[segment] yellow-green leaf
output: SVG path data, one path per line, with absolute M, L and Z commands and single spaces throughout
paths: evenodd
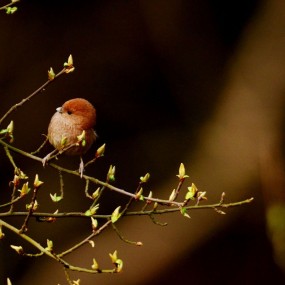
M 111 220 L 113 224 L 114 223 L 119 219 L 121 215 L 119 211 L 120 211 L 121 206 L 118 206 L 113 212 L 111 216 Z

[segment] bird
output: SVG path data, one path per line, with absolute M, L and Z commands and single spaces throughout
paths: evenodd
M 49 124 L 47 138 L 50 143 L 56 149 L 43 158 L 42 162 L 44 166 L 54 153 L 64 153 L 67 155 L 76 155 L 80 156 L 80 163 L 79 172 L 81 177 L 83 176 L 84 166 L 82 155 L 87 152 L 95 141 L 97 136 L 93 128 L 94 128 L 96 121 L 96 110 L 90 102 L 82 98 L 75 98 L 67 101 L 60 107 L 56 108 L 56 112 L 52 117 Z

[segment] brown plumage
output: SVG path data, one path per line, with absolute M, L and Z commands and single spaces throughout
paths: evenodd
M 60 151 L 64 148 L 67 148 L 67 150 L 63 152 L 68 155 L 78 155 L 80 156 L 86 153 L 96 139 L 96 134 L 93 128 L 95 124 L 96 120 L 96 111 L 92 104 L 86 100 L 81 98 L 77 98 L 66 101 L 61 107 L 56 109 L 57 111 L 51 119 L 48 129 L 48 139 L 50 143 L 54 146 L 56 150 Z M 81 132 L 85 131 L 85 142 L 73 146 L 69 148 L 68 147 L 78 142 L 78 137 L 83 133 Z M 43 163 L 45 164 L 48 160 L 50 156 L 49 155 L 44 158 Z
M 48 129 L 48 137 L 49 141 L 57 150 L 61 150 L 63 146 L 62 143 L 63 138 L 65 138 L 67 142 L 63 145 L 67 147 L 72 144 L 74 144 L 78 141 L 77 137 L 81 135 L 84 129 L 85 131 L 85 138 L 86 142 L 85 146 L 79 145 L 80 146 L 75 146 L 67 150 L 65 153 L 69 155 L 81 155 L 85 153 L 91 146 L 96 139 L 96 135 L 93 129 L 96 121 L 96 111 L 92 104 L 86 100 L 81 98 L 77 98 L 66 101 L 61 107 L 57 108 L 57 112 L 52 116 Z

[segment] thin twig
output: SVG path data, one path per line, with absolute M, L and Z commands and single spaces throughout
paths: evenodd
M 123 236 L 115 225 L 116 224 L 112 223 L 112 227 L 121 240 L 125 242 L 126 243 L 133 245 L 140 246 L 142 245 L 142 242 L 132 241 L 129 240 L 124 237 Z
M 62 257 L 72 252 L 82 246 L 88 242 L 93 238 L 98 235 L 105 229 L 110 225 L 111 221 L 112 220 L 108 220 L 107 222 L 102 225 L 99 229 L 95 231 L 91 234 L 85 238 L 80 242 L 76 244 L 72 247 L 65 251 L 57 255 L 57 256 L 61 258 Z
M 18 201 L 24 197 L 25 196 L 18 196 L 17 198 L 13 198 L 15 194 L 15 191 L 14 190 L 17 188 L 15 187 L 14 186 L 13 190 L 11 201 L 4 204 L 2 204 L 1 203 L 0 208 L 6 207 L 11 205 L 11 206 Z M 10 208 L 9 212 L 7 213 L 11 213 L 13 212 L 13 208 Z
M 152 222 L 157 225 L 162 226 L 167 226 L 167 222 L 162 223 L 162 222 L 157 221 L 154 216 L 154 215 L 156 212 L 157 211 L 152 211 L 148 214 Z
M 94 163 L 95 163 L 95 162 L 97 159 L 97 157 L 95 157 L 89 161 L 86 163 L 85 163 L 84 167 L 85 169 L 90 165 Z
M 89 179 L 86 179 L 85 190 L 85 196 L 88 198 L 93 200 L 93 197 L 88 193 L 89 187 Z
M 16 0 L 12 1 L 9 3 L 1 7 L 0 6 L 0 10 L 4 10 L 9 7 L 13 5 L 18 2 L 20 2 L 20 0 Z
M 39 189 L 39 187 L 35 187 L 33 191 L 33 194 L 31 202 L 29 206 L 29 210 L 27 215 L 21 228 L 19 232 L 20 234 L 27 231 L 27 225 L 30 218 L 34 210 L 35 203 L 36 201 L 37 193 Z
M 255 198 L 250 198 L 241 201 L 221 204 L 219 203 L 203 205 L 199 204 L 198 206 L 194 205 L 185 207 L 186 210 L 202 210 L 220 208 L 228 208 L 235 207 L 251 203 Z M 174 208 L 169 208 L 144 211 L 133 211 L 125 212 L 123 216 L 132 216 L 159 215 L 169 213 L 180 212 L 181 208 L 179 207 L 172 207 Z M 42 217 L 65 218 L 71 217 L 82 218 L 90 218 L 90 216 L 86 216 L 84 213 L 80 212 L 46 213 L 47 212 L 34 212 L 30 217 Z M 7 217 L 26 216 L 28 212 L 3 212 L 5 213 L 0 213 L 0 217 Z M 112 215 L 96 215 L 91 216 L 97 219 L 110 219 Z
M 130 197 L 136 198 L 136 194 L 131 193 L 119 188 L 112 185 L 106 182 L 101 181 L 93 177 L 85 175 L 83 175 L 82 178 L 87 179 L 96 184 L 99 184 L 109 189 Z M 2 140 L 0 138 L 0 143 L 4 146 L 6 146 L 13 151 L 18 153 L 29 158 L 42 163 L 42 158 L 33 155 L 8 144 Z M 162 205 L 171 206 L 181 206 L 183 203 L 155 198 L 144 197 L 144 200 L 154 202 L 156 202 Z M 78 171 L 72 170 L 67 169 L 58 165 L 54 163 L 49 163 L 49 166 L 66 173 L 81 177 Z
M 46 144 L 48 140 L 48 138 L 45 134 L 44 137 L 45 135 L 45 140 L 44 141 L 38 148 L 38 149 L 30 153 L 33 155 L 34 155 L 40 152 L 41 150 Z
M 6 154 L 14 169 L 16 171 L 18 168 L 15 163 L 13 158 L 10 152 L 8 147 L 6 146 L 4 146 L 4 149 Z
M 181 178 L 180 180 L 179 178 L 179 182 L 177 188 L 175 189 L 175 193 L 173 201 L 174 200 L 177 198 L 182 186 L 184 181 L 185 181 L 185 178 Z
M 25 240 L 36 248 L 41 252 L 42 252 L 51 258 L 57 260 L 58 262 L 58 260 L 51 252 L 47 250 L 43 247 L 37 242 L 33 239 L 25 234 L 21 233 L 22 234 L 19 234 L 19 229 L 18 229 L 6 222 L 0 219 L 0 225 L 5 227 L 16 234 L 20 235 L 20 237 Z
M 61 258 L 60 255 L 57 255 L 48 250 L 42 246 L 36 241 L 27 235 L 22 233 L 20 235 L 18 229 L 6 222 L 0 219 L 0 226 L 4 226 L 5 227 L 16 234 L 18 234 L 21 238 L 25 240 L 36 248 L 41 252 L 42 252 L 49 257 L 57 261 L 61 264 L 66 268 L 73 271 L 89 273 L 94 273 L 92 274 L 101 273 L 113 273 L 117 272 L 113 269 L 106 269 L 94 270 L 80 267 L 74 266 L 70 264 Z
M 2 124 L 3 120 L 7 117 L 14 111 L 20 107 L 28 101 L 33 97 L 38 94 L 45 90 L 45 89 L 50 83 L 54 82 L 54 80 L 63 74 L 66 73 L 66 68 L 63 68 L 60 72 L 56 74 L 53 80 L 50 80 L 50 79 L 46 82 L 40 87 L 32 93 L 27 97 L 23 99 L 18 103 L 17 103 L 10 108 L 0 119 L 0 125 Z
M 62 173 L 59 169 L 58 174 L 59 172 L 60 187 L 60 197 L 63 198 L 64 196 L 64 183 Z

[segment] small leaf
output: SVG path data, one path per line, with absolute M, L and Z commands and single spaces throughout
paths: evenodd
M 148 205 L 149 203 L 150 205 L 151 201 L 147 199 L 151 199 L 153 196 L 152 190 L 151 192 L 150 190 L 148 197 L 146 198 L 147 202 Z
M 28 182 L 24 183 L 21 190 L 17 190 L 21 193 L 20 194 L 21 197 L 27 195 L 29 193 L 30 189 L 28 186 Z
M 52 241 L 48 239 L 47 240 L 47 246 L 46 250 L 50 251 L 51 253 L 53 250 L 53 241 Z
M 95 242 L 92 240 L 90 240 L 88 241 L 92 248 L 96 247 L 95 246 Z
M 48 78 L 50 81 L 54 80 L 55 76 L 55 74 L 52 67 L 51 66 L 49 71 L 48 69 Z
M 38 174 L 36 174 L 34 182 L 34 186 L 35 188 L 39 188 L 44 182 L 40 181 L 39 178 Z
M 114 223 L 119 219 L 121 215 L 119 211 L 120 211 L 121 206 L 118 206 L 113 212 L 111 216 L 111 220 L 113 224 Z
M 135 195 L 135 199 L 138 200 L 142 200 L 143 202 L 144 198 L 142 195 L 143 191 L 143 190 L 142 186 L 137 193 Z
M 78 136 L 77 137 L 79 143 L 84 147 L 86 144 L 86 133 L 84 129 L 81 134 Z
M 181 180 L 182 180 L 188 177 L 189 177 L 189 176 L 185 174 L 185 168 L 183 163 L 181 163 L 179 169 L 179 174 L 176 176 Z
M 93 265 L 92 263 L 91 267 L 93 270 L 98 270 L 99 269 L 99 265 L 95 258 L 93 258 Z
M 98 223 L 97 219 L 96 219 L 92 217 L 91 216 L 92 228 L 93 231 L 97 229 L 98 225 Z
M 116 268 L 116 272 L 118 272 L 118 273 L 122 271 L 123 265 L 123 261 L 121 259 L 117 259 L 116 264 L 115 262 Z
M 80 279 L 76 280 L 74 280 L 72 281 L 72 285 L 80 285 Z
M 99 208 L 99 204 L 96 204 L 96 205 L 92 207 L 85 212 L 85 216 L 91 216 L 95 214 Z
M 11 248 L 15 250 L 18 254 L 22 255 L 24 252 L 23 248 L 21 247 L 23 246 L 20 246 L 10 245 Z
M 34 203 L 26 204 L 26 209 L 29 210 L 33 207 L 32 211 L 36 211 L 39 205 L 36 199 Z
M 6 14 L 11 14 L 15 13 L 18 9 L 18 8 L 14 6 L 15 7 L 6 7 Z
M 71 54 L 68 58 L 68 61 L 64 63 L 65 71 L 67 73 L 73 72 L 75 68 L 73 64 L 73 58 Z
M 174 201 L 175 197 L 176 199 L 176 190 L 174 189 L 170 195 L 169 197 L 169 201 L 172 201 L 170 202 Z
M 63 198 L 64 197 L 60 195 L 59 197 L 56 193 L 52 195 L 51 193 L 50 196 L 53 202 L 58 202 L 62 200 Z
M 19 176 L 20 179 L 24 179 L 24 180 L 28 179 L 28 176 L 22 171 L 21 171 L 18 167 L 16 171 Z
M 5 138 L 7 138 L 10 144 L 11 143 L 14 141 L 13 130 L 14 132 L 14 123 L 12 120 L 7 127 L 8 128 L 0 130 L 0 135 L 5 135 Z
M 187 187 L 188 191 L 185 196 L 185 199 L 188 200 L 194 200 L 197 195 L 198 190 L 195 184 L 193 182 L 192 185 L 189 187 Z
M 2 230 L 2 226 L 0 226 L 0 240 L 4 238 L 5 236 L 5 235 Z
M 99 187 L 93 192 L 92 197 L 94 200 L 99 196 L 100 192 L 100 187 Z
M 183 206 L 180 210 L 181 213 L 184 217 L 191 218 L 187 212 L 187 209 L 184 207 Z
M 7 127 L 7 136 L 10 144 L 11 143 L 14 141 L 13 130 L 14 132 L 14 123 L 12 120 Z
M 69 66 L 73 66 L 73 58 L 71 54 L 70 54 L 68 58 L 68 63 L 67 61 L 68 65 Z
M 111 181 L 112 182 L 116 181 L 115 180 L 115 166 L 110 165 L 110 167 L 107 174 L 107 180 Z
M 115 250 L 113 254 L 109 253 L 110 259 L 111 257 L 111 261 L 114 265 L 115 264 L 118 258 L 117 255 L 117 250 Z
M 145 183 L 149 180 L 150 176 L 150 174 L 148 173 L 146 174 L 145 175 L 145 176 L 140 177 L 140 181 L 143 183 Z
M 105 150 L 105 146 L 107 145 L 104 144 L 98 148 L 95 155 L 96 158 L 104 156 Z
M 113 264 L 115 264 L 116 268 L 116 272 L 121 272 L 123 267 L 123 262 L 122 260 L 118 258 L 117 251 L 116 249 L 113 254 L 109 254 L 110 257 Z

